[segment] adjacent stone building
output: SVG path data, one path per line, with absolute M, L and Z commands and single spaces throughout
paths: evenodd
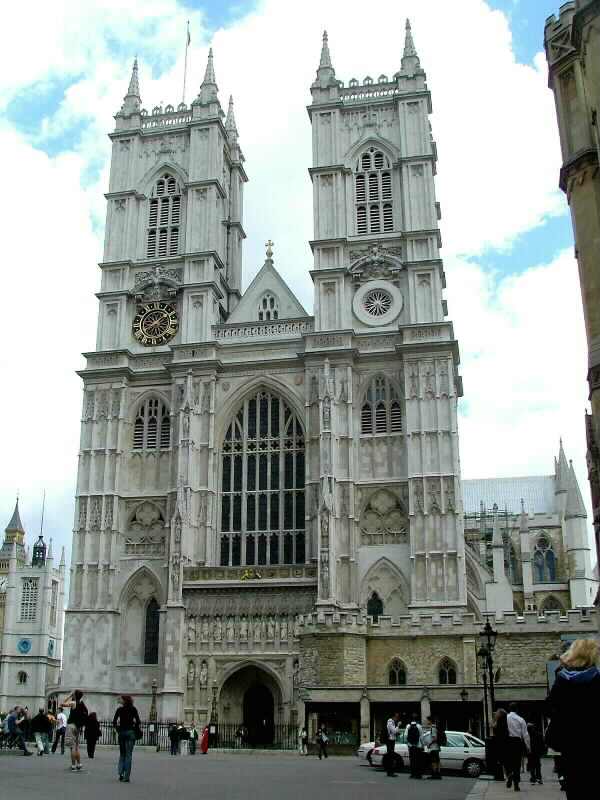
M 309 112 L 313 132 L 314 264 L 314 317 L 307 313 L 276 270 L 270 240 L 265 261 L 245 293 L 241 293 L 242 202 L 246 173 L 231 99 L 226 116 L 220 106 L 211 51 L 199 95 L 191 105 L 142 110 L 136 62 L 114 133 L 96 348 L 82 373 L 84 397 L 69 607 L 66 616 L 64 684 L 84 688 L 90 708 L 112 715 L 118 693 L 131 692 L 146 716 L 155 683 L 158 718 L 244 724 L 256 740 L 277 741 L 277 723 L 325 722 L 340 744 L 370 736 L 391 704 L 424 711 L 434 702 L 452 724 L 470 724 L 482 714 L 475 655 L 483 611 L 499 612 L 507 696 L 544 697 L 546 660 L 560 648 L 560 635 L 589 630 L 588 611 L 514 614 L 520 602 L 541 602 L 535 592 L 510 585 L 504 595 L 488 591 L 485 582 L 506 582 L 504 558 L 487 561 L 485 521 L 482 546 L 465 539 L 456 404 L 462 392 L 457 346 L 442 294 L 445 285 L 434 183 L 436 151 L 429 123 L 431 100 L 408 23 L 398 72 L 344 84 L 336 78 L 325 34 Z M 592 579 L 578 521 L 568 523 L 564 505 L 556 508 L 556 547 L 583 564 L 584 575 L 568 572 L 564 558 L 558 591 L 565 610 L 573 601 L 560 593 L 564 584 Z M 535 672 L 529 667 L 532 654 L 541 658 Z
M 591 488 L 597 553 L 600 558 L 600 304 L 598 299 L 600 295 L 600 139 L 598 113 L 600 106 L 600 0 L 576 0 L 561 5 L 559 18 L 552 16 L 547 19 L 544 34 L 546 54 L 549 70 L 549 84 L 555 98 L 563 162 L 560 174 L 560 187 L 566 193 L 571 212 L 581 287 L 588 348 L 588 379 L 592 414 L 586 416 L 588 471 Z
M 64 550 L 58 567 L 54 566 L 51 540 L 48 548 L 41 535 L 36 539 L 30 558 L 25 546 L 26 533 L 21 521 L 18 500 L 13 514 L 5 531 L 4 541 L 0 550 L 0 709 L 3 713 L 18 704 L 36 711 L 39 706 L 47 707 L 47 688 L 58 683 L 61 659 L 64 613 L 64 577 L 65 571 Z

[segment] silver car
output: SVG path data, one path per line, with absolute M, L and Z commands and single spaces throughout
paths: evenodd
M 485 766 L 485 743 L 468 732 L 446 731 L 447 744 L 440 748 L 440 765 L 442 769 L 455 770 L 461 771 L 470 777 L 479 777 Z M 394 771 L 401 771 L 409 762 L 408 749 L 404 730 L 395 744 L 395 756 Z M 380 745 L 373 748 L 368 759 L 373 766 L 381 766 L 383 762 L 383 757 L 387 750 L 386 745 Z M 426 731 L 423 735 L 423 742 L 426 746 L 430 737 Z M 429 754 L 425 746 L 425 758 Z

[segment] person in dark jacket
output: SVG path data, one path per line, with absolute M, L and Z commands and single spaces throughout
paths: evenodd
M 180 742 L 178 726 L 174 724 L 169 727 L 168 735 L 170 740 L 170 755 L 175 756 L 179 755 Z
M 510 771 L 508 765 L 508 741 L 509 737 L 507 719 L 507 711 L 503 708 L 499 708 L 494 712 L 492 720 L 493 752 L 495 758 L 494 773 L 494 779 L 503 781 L 507 778 Z
M 62 701 L 62 706 L 70 709 L 67 724 L 67 732 L 65 736 L 65 745 L 70 749 L 71 771 L 81 771 L 81 759 L 79 745 L 87 719 L 88 713 L 87 707 L 83 701 L 83 691 L 76 689 Z
M 595 714 L 600 706 L 600 671 L 597 666 L 600 654 L 599 644 L 594 639 L 576 639 L 560 659 L 562 667 L 558 673 L 549 696 L 549 710 L 556 740 L 550 743 L 553 748 L 557 745 L 560 750 L 567 800 L 583 800 L 589 796 L 590 788 L 596 780 L 597 737 L 582 730 L 582 721 L 590 718 L 590 713 Z
M 537 783 L 541 785 L 543 783 L 541 773 L 541 757 L 545 754 L 546 750 L 542 733 L 537 728 L 532 722 L 527 725 L 531 745 L 527 764 L 530 775 L 530 782 L 532 785 Z
M 97 742 L 101 735 L 101 728 L 95 712 L 91 712 L 88 716 L 85 731 L 85 735 L 88 757 L 92 759 L 94 758 L 95 751 Z
M 40 708 L 37 715 L 32 719 L 31 726 L 31 730 L 34 735 L 34 737 L 38 751 L 38 756 L 42 756 L 49 751 L 49 739 L 52 733 L 52 724 L 46 713 L 44 708 Z
M 130 782 L 130 778 L 132 763 L 132 755 L 136 740 L 136 732 L 141 730 L 141 723 L 138 712 L 133 703 L 133 698 L 129 695 L 121 695 L 121 705 L 115 713 L 113 720 L 113 727 L 118 731 L 118 736 L 120 755 L 118 765 L 119 780 L 125 782 Z

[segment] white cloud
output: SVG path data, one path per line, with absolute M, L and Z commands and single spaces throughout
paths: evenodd
M 302 6 L 279 0 L 264 0 L 255 12 L 214 35 L 215 65 L 222 103 L 233 92 L 240 138 L 250 180 L 246 193 L 244 274 L 247 283 L 264 259 L 264 240 L 274 238 L 276 265 L 307 307 L 312 308 L 311 255 L 307 242 L 312 235 L 310 124 L 305 109 L 318 62 L 322 29 L 328 28 L 334 65 L 339 79 L 393 73 L 399 68 L 406 15 L 411 17 L 416 44 L 433 94 L 433 133 L 440 157 L 437 189 L 443 212 L 442 228 L 451 314 L 461 345 L 466 395 L 462 434 L 463 465 L 467 475 L 550 471 L 558 435 L 562 432 L 582 477 L 585 348 L 574 268 L 564 254 L 550 266 L 523 265 L 524 275 L 497 283 L 473 260 L 488 247 L 509 247 L 516 237 L 565 207 L 556 187 L 560 159 L 556 121 L 543 58 L 530 67 L 514 63 L 507 19 L 480 0 L 462 0 L 459 15 L 454 4 L 437 0 L 373 1 L 367 6 L 354 0 L 305 0 Z M 0 55 L 0 107 L 36 88 L 73 80 L 60 107 L 49 112 L 38 137 L 25 139 L 21 131 L 4 123 L 0 132 L 6 163 L 3 177 L 12 190 L 0 199 L 5 230 L 4 263 L 15 317 L 1 356 L 5 385 L 0 410 L 6 424 L 0 510 L 8 520 L 17 486 L 30 498 L 44 485 L 61 498 L 73 491 L 82 387 L 72 371 L 82 365 L 78 352 L 93 347 L 101 246 L 92 224 L 103 224 L 109 150 L 107 135 L 127 87 L 132 54 L 139 53 L 141 93 L 145 106 L 180 101 L 185 20 L 191 19 L 192 33 L 188 73 L 188 102 L 195 96 L 204 71 L 208 43 L 200 14 L 169 0 L 96 0 L 86 4 L 70 0 L 36 6 L 36 26 L 29 25 L 29 6 L 12 6 L 11 28 L 28 32 L 27 47 L 9 36 Z M 53 159 L 40 152 L 46 137 L 63 137 L 76 125 L 83 127 L 77 143 Z M 71 513 L 64 509 L 64 540 L 70 540 Z

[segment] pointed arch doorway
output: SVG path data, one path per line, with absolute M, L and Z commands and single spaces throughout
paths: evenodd
M 281 722 L 278 718 L 282 700 L 281 690 L 277 680 L 267 671 L 253 664 L 239 667 L 224 683 L 220 695 L 220 719 L 236 726 L 242 724 L 247 730 L 248 740 L 251 745 L 271 745 L 274 741 L 276 722 Z

